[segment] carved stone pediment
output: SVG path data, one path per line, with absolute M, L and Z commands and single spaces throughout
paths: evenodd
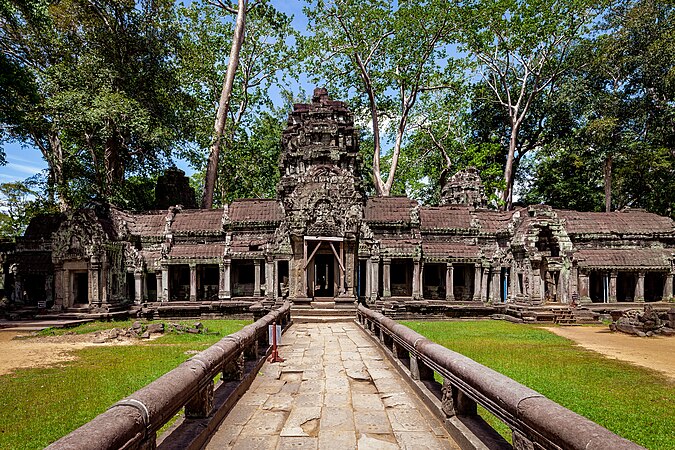
M 80 210 L 69 212 L 57 231 L 54 235 L 52 246 L 52 259 L 54 263 L 59 263 L 66 260 L 89 259 L 93 256 L 97 256 L 101 254 L 103 250 L 103 243 L 109 241 L 110 239 L 94 212 L 90 210 Z

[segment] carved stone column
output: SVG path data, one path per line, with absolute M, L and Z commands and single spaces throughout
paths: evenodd
M 197 279 L 196 264 L 189 264 L 190 276 L 190 290 L 189 301 L 193 302 L 197 302 Z
M 162 298 L 164 302 L 168 302 L 170 300 L 170 296 L 169 273 L 169 265 L 162 265 L 162 285 L 163 293 Z
M 371 290 L 370 297 L 372 301 L 376 301 L 378 295 L 379 287 L 379 256 L 372 256 L 371 259 Z
M 383 289 L 383 298 L 387 298 L 391 297 L 391 277 L 390 273 L 391 263 L 391 258 L 383 258 L 382 262 L 383 264 L 383 273 L 382 277 Z
M 255 260 L 254 261 L 254 291 L 253 296 L 256 297 L 260 297 L 261 293 L 260 286 L 261 288 L 261 261 L 257 259 Z
M 490 296 L 490 300 L 494 303 L 500 303 L 501 300 L 500 295 L 500 283 L 501 267 L 493 267 L 491 270 L 491 279 Z
M 136 304 L 141 304 L 143 296 L 143 273 L 139 271 L 134 271 L 134 278 L 135 298 L 134 300 Z
M 617 303 L 617 279 L 618 275 L 617 271 L 614 270 L 609 273 L 609 284 L 608 303 Z
M 224 259 L 223 263 L 220 264 L 219 295 L 219 299 L 231 299 L 231 259 Z
M 96 304 L 96 305 L 100 304 L 100 285 L 99 280 L 100 264 L 98 258 L 92 256 L 91 260 L 90 265 L 88 272 L 89 288 L 90 299 L 89 297 L 89 305 Z
M 580 303 L 591 303 L 590 292 L 590 287 L 589 274 L 584 271 L 579 271 L 578 279 L 579 293 Z
M 446 278 L 445 283 L 446 293 L 445 297 L 447 301 L 455 301 L 454 294 L 454 271 L 453 264 L 449 261 L 446 265 Z
M 372 282 L 371 277 L 371 261 L 369 257 L 365 262 L 365 288 L 364 292 L 366 298 L 370 298 L 371 288 L 371 286 L 370 288 Z
M 420 259 L 414 259 L 413 264 L 412 291 L 412 295 L 413 299 L 418 299 L 421 297 L 420 292 L 421 294 L 420 283 L 420 272 L 421 274 L 420 265 Z
M 481 301 L 481 291 L 482 277 L 481 279 L 482 271 L 482 266 L 478 263 L 474 263 L 474 272 L 473 295 L 473 301 Z
M 486 267 L 483 269 L 481 287 L 481 291 L 480 298 L 482 302 L 487 302 L 489 293 L 488 292 L 488 281 L 490 274 L 490 269 Z
M 644 302 L 645 273 L 644 271 L 639 271 L 638 274 L 635 293 L 635 301 L 638 302 Z
M 663 301 L 671 301 L 673 298 L 673 273 L 669 272 L 665 274 L 664 288 L 663 297 Z
M 157 301 L 160 302 L 164 301 L 164 296 L 163 298 L 164 293 L 163 284 L 163 271 L 160 269 L 155 272 L 156 276 L 156 285 Z
M 268 299 L 276 299 L 276 291 L 274 288 L 277 275 L 275 271 L 275 264 L 273 260 L 267 260 L 265 267 L 265 297 Z

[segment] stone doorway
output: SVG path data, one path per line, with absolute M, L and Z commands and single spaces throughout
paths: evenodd
M 335 297 L 335 279 L 334 275 L 335 269 L 335 259 L 333 254 L 319 254 L 315 256 L 314 273 L 314 297 Z
M 87 271 L 76 271 L 72 273 L 72 281 L 73 305 L 85 305 L 89 303 L 88 294 L 88 276 Z

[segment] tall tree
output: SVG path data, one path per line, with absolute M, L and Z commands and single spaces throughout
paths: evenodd
M 279 12 L 268 2 L 260 1 L 250 7 L 246 20 L 246 36 L 240 50 L 238 68 L 236 72 L 221 140 L 221 148 L 228 148 L 219 158 L 217 178 L 213 194 L 213 206 L 231 201 L 235 196 L 274 196 L 274 187 L 268 184 L 276 178 L 268 174 L 276 172 L 276 160 L 279 152 L 278 145 L 267 146 L 271 142 L 278 143 L 281 137 L 281 126 L 272 125 L 273 121 L 283 122 L 283 113 L 273 103 L 271 96 L 274 89 L 278 89 L 288 106 L 291 102 L 284 86 L 288 75 L 297 62 L 297 57 L 292 43 L 297 35 L 291 24 L 291 18 Z M 190 120 L 197 126 L 195 145 L 182 151 L 182 155 L 199 171 L 203 170 L 206 155 L 212 144 L 213 126 L 204 127 L 219 106 L 218 98 L 222 90 L 222 80 L 229 69 L 228 59 L 218 50 L 232 43 L 233 32 L 228 12 L 221 8 L 213 8 L 203 3 L 193 3 L 181 9 L 183 33 L 183 50 L 181 54 L 181 77 L 184 89 L 196 100 Z
M 213 204 L 213 198 L 216 182 L 221 143 L 229 108 L 230 99 L 232 92 L 235 74 L 239 63 L 239 54 L 244 38 L 245 27 L 247 8 L 247 0 L 238 0 L 238 7 L 236 11 L 237 17 L 227 70 L 220 98 L 219 105 L 214 126 L 214 133 L 207 165 L 202 203 L 202 208 L 211 208 Z M 231 8 L 221 3 L 221 7 L 230 10 Z
M 402 148 L 411 124 L 414 120 L 420 95 L 427 91 L 449 89 L 457 67 L 448 52 L 456 28 L 455 9 L 443 1 L 399 2 L 384 0 L 359 1 L 355 0 L 314 0 L 304 9 L 309 18 L 308 30 L 312 35 L 303 41 L 305 55 L 309 57 L 310 71 L 329 84 L 338 84 L 341 92 L 352 94 L 351 103 L 362 115 L 361 119 L 372 127 L 372 176 L 377 195 L 386 196 L 391 193 Z M 382 157 L 387 154 L 387 176 L 383 176 Z M 387 142 L 391 149 L 385 152 Z
M 509 134 L 506 160 L 504 170 L 504 189 L 501 200 L 504 208 L 510 209 L 512 203 L 515 172 L 514 167 L 522 127 L 538 97 L 557 88 L 556 84 L 564 74 L 573 69 L 578 60 L 570 57 L 572 49 L 587 32 L 598 12 L 596 8 L 597 2 L 593 0 L 540 0 L 524 2 L 513 0 L 472 0 L 462 10 L 463 48 L 473 57 L 484 82 L 489 88 L 494 102 L 505 111 L 508 120 Z
M 51 182 L 56 191 L 61 207 L 65 208 L 81 194 L 80 198 L 96 197 L 113 200 L 124 183 L 127 173 L 160 167 L 174 146 L 180 145 L 183 131 L 178 104 L 182 99 L 173 67 L 178 36 L 174 18 L 174 2 L 167 0 L 116 1 L 110 0 L 66 0 L 49 5 L 46 0 L 34 0 L 41 2 L 48 14 L 48 25 L 22 20 L 4 20 L 0 46 L 10 60 L 23 71 L 34 88 L 32 98 L 22 97 L 17 105 L 24 113 L 5 129 L 13 138 L 38 147 L 49 165 Z M 73 186 L 81 187 L 83 191 L 73 192 Z

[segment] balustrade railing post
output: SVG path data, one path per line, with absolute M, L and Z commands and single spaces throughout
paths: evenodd
M 441 389 L 442 395 L 441 402 L 442 406 L 442 410 L 447 417 L 451 417 L 456 415 L 461 416 L 473 416 L 477 415 L 477 404 L 462 391 L 452 384 L 445 378 Z
M 411 376 L 413 380 L 425 381 L 429 381 L 434 380 L 434 373 L 432 369 L 425 364 L 422 359 L 414 355 L 410 355 L 410 368 Z
M 515 430 L 513 430 L 512 435 L 512 445 L 514 450 L 534 450 L 535 448 L 534 443 L 528 438 L 526 436 Z
M 244 372 L 244 355 L 242 351 L 238 356 L 228 363 L 224 365 L 222 373 L 222 379 L 224 382 L 229 381 L 239 381 L 243 380 Z
M 208 417 L 211 413 L 213 409 L 214 391 L 214 381 L 210 380 L 204 387 L 200 389 L 196 395 L 191 398 L 185 406 L 185 417 L 191 419 L 198 419 Z

